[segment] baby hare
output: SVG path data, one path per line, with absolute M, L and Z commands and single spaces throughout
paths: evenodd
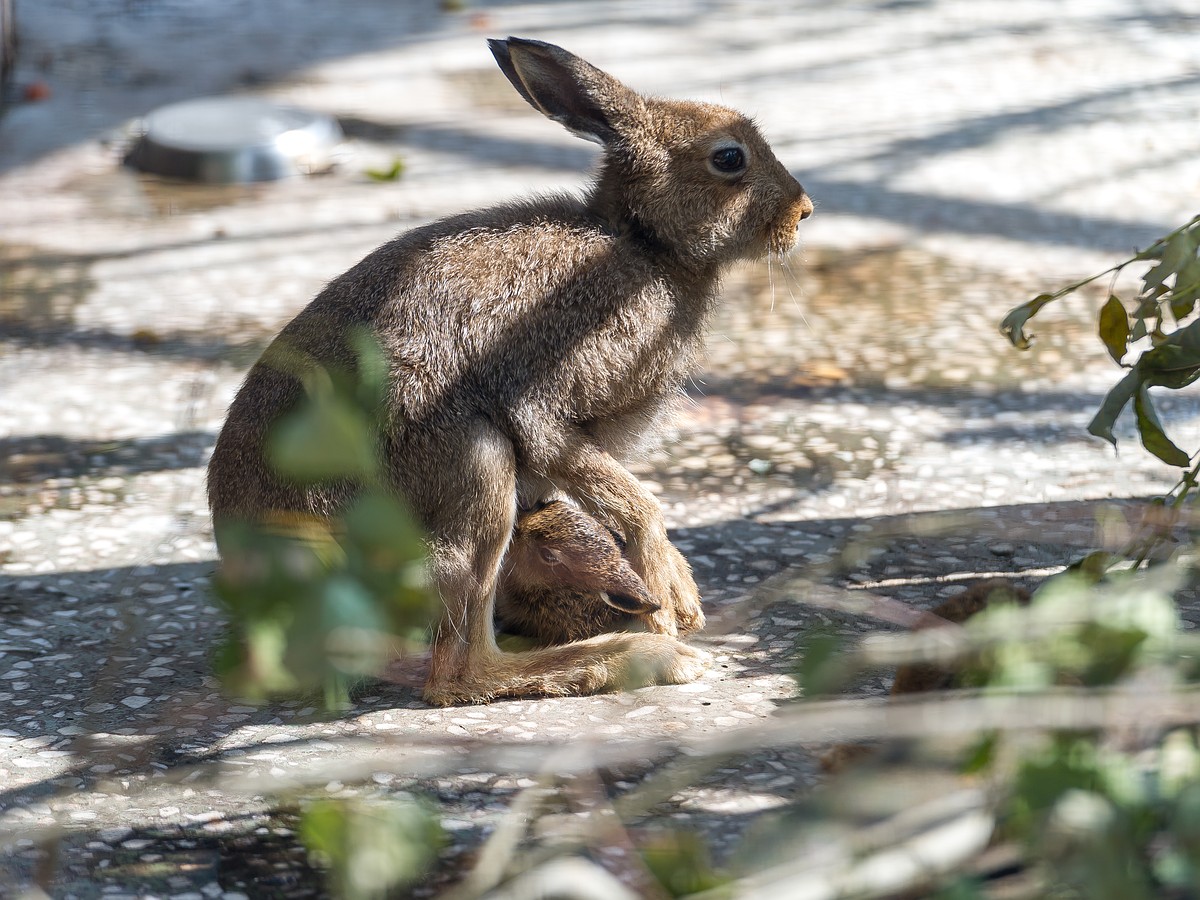
M 593 637 L 609 632 L 646 629 L 644 616 L 661 608 L 649 595 L 648 589 L 624 555 L 624 540 L 584 512 L 557 499 L 519 516 L 515 533 L 504 563 L 496 604 L 496 619 L 502 631 L 528 637 L 542 644 L 561 644 Z
M 285 327 L 251 371 L 235 397 L 209 464 L 208 486 L 215 527 L 280 511 L 335 518 L 359 488 L 351 482 L 306 486 L 282 480 L 263 455 L 267 429 L 302 396 L 299 374 L 307 364 L 354 371 L 353 335 L 369 327 L 381 343 L 391 380 L 378 443 L 391 489 L 406 499 L 428 531 L 431 573 L 446 610 L 434 638 L 426 698 L 435 703 L 481 702 L 499 696 L 582 693 L 629 683 L 682 683 L 699 677 L 710 658 L 677 638 L 703 626 L 704 616 L 689 566 L 669 541 L 658 501 L 618 461 L 642 442 L 676 399 L 701 350 L 721 271 L 735 260 L 789 251 L 813 204 L 746 116 L 721 106 L 641 96 L 585 61 L 549 43 L 511 38 L 488 42 L 505 77 L 536 110 L 605 149 L 598 174 L 585 194 L 540 197 L 450 217 L 402 234 L 335 279 Z M 493 634 L 494 595 L 518 511 L 559 492 L 626 536 L 628 560 L 661 608 L 645 618 L 650 633 L 612 635 L 520 653 L 501 653 Z

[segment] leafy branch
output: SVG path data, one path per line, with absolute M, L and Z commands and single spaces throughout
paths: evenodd
M 1008 312 L 999 329 L 1019 349 L 1029 349 L 1034 335 L 1025 333 L 1025 325 L 1047 305 L 1105 277 L 1113 276 L 1108 298 L 1099 313 L 1098 334 L 1111 358 L 1128 373 L 1110 390 L 1087 428 L 1090 433 L 1117 445 L 1113 430 L 1117 417 L 1132 403 L 1142 443 L 1151 454 L 1172 466 L 1186 468 L 1195 454 L 1181 449 L 1167 435 L 1155 409 L 1150 388 L 1162 387 L 1176 391 L 1200 379 L 1200 319 L 1193 319 L 1200 301 L 1200 214 L 1152 244 L 1149 248 L 1110 268 L 1051 293 L 1043 293 Z M 1116 279 L 1127 266 L 1144 262 L 1153 262 L 1143 276 L 1137 295 L 1127 301 L 1115 292 Z M 1195 482 L 1195 470 L 1181 480 L 1185 495 L 1187 485 Z M 1124 360 L 1134 352 L 1140 353 L 1132 364 Z

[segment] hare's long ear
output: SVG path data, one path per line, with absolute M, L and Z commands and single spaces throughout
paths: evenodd
M 578 57 L 554 45 L 533 40 L 510 37 L 505 40 L 488 40 L 489 45 L 501 69 L 516 89 L 534 108 L 583 138 L 602 144 L 610 143 L 644 108 L 640 97 L 612 77 Z

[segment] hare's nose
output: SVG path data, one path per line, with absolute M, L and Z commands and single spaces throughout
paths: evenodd
M 813 213 L 814 209 L 814 205 L 808 194 L 802 190 L 802 193 L 797 205 L 798 205 L 799 215 L 797 225 L 799 224 L 799 221 L 809 218 Z

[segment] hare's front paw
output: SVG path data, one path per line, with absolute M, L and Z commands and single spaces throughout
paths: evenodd
M 705 620 L 698 589 L 692 576 L 690 566 L 680 552 L 673 545 L 666 543 L 661 554 L 647 566 L 646 581 L 651 597 L 661 604 L 662 609 L 649 617 L 649 626 L 652 631 L 673 636 L 692 632 L 704 627 Z

